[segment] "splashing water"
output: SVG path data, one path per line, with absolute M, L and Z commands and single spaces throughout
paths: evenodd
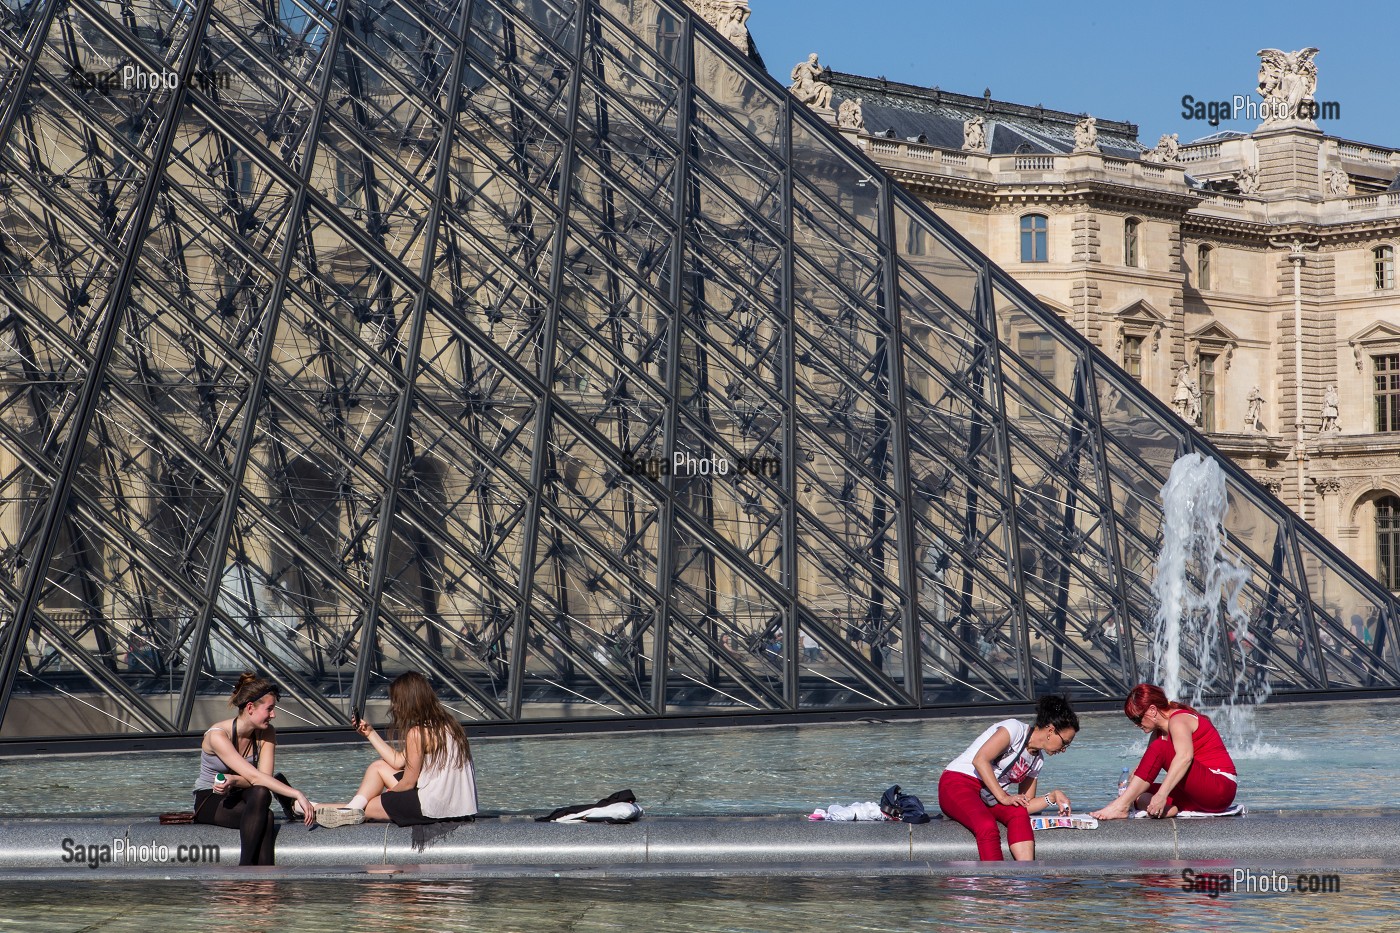
M 1224 550 L 1224 523 L 1229 505 L 1224 473 L 1215 461 L 1192 452 L 1176 460 L 1161 494 L 1164 517 L 1163 540 L 1152 589 L 1157 601 L 1152 657 L 1154 676 L 1168 697 L 1209 712 L 1229 744 L 1242 746 L 1254 739 L 1253 711 L 1268 695 L 1268 680 L 1256 662 L 1252 662 L 1248 615 L 1238 603 L 1251 571 L 1228 557 Z M 1190 685 L 1183 683 L 1182 657 L 1195 660 L 1196 675 Z

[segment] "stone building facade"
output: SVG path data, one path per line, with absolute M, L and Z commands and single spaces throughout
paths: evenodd
M 948 222 L 1195 426 L 1288 505 L 1392 589 L 1400 589 L 1400 299 L 1394 267 L 1400 240 L 1400 150 L 1328 136 L 1306 112 L 1268 120 L 1251 133 L 1222 132 L 1185 144 L 1167 135 L 1152 149 L 1138 142 L 1136 125 L 1022 105 L 825 70 L 830 89 L 829 119 Z

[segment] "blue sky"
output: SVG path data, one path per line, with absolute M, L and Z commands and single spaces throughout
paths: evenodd
M 1319 47 L 1317 100 L 1338 102 L 1341 118 L 1318 121 L 1326 134 L 1400 149 L 1400 83 L 1385 74 L 1400 60 L 1400 16 L 1388 5 L 1347 9 L 1340 3 L 1278 3 L 1247 6 L 1231 2 L 1142 4 L 1089 2 L 1071 4 L 990 0 L 956 5 L 922 0 L 751 0 L 750 30 L 771 72 L 785 82 L 792 65 L 815 50 L 832 69 L 975 95 L 990 87 L 994 98 L 1137 123 L 1140 140 L 1150 147 L 1162 133 L 1178 132 L 1183 143 L 1222 129 L 1253 130 L 1259 121 L 1222 121 L 1219 127 L 1181 117 L 1183 94 L 1202 100 L 1230 100 L 1235 94 L 1257 96 L 1258 49 Z

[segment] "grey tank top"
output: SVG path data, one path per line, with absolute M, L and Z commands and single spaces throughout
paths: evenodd
M 223 760 L 217 755 L 206 752 L 201 747 L 200 767 L 194 790 L 212 790 L 216 774 L 222 772 L 226 773 L 228 769 Z M 258 741 L 254 735 L 252 753 L 244 759 L 256 768 L 258 764 Z M 215 726 L 207 730 L 205 734 L 219 728 Z M 228 737 L 233 741 L 233 735 Z

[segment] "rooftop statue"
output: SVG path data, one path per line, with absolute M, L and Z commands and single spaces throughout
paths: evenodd
M 1262 109 L 1265 114 L 1263 125 L 1296 120 L 1311 121 L 1314 115 L 1313 107 L 1317 81 L 1317 70 L 1313 60 L 1319 49 L 1309 47 L 1295 52 L 1286 52 L 1276 49 L 1264 49 L 1257 53 L 1261 60 L 1258 79 L 1258 90 L 1264 102 Z
M 862 132 L 866 129 L 863 117 L 862 98 L 844 99 L 838 108 L 837 121 L 839 127 Z
M 987 149 L 984 117 L 977 115 L 963 123 L 964 139 L 962 148 L 966 150 L 986 153 Z
M 1097 126 L 1096 119 L 1091 116 L 1086 116 L 1077 123 L 1074 130 L 1074 152 L 1099 151 Z
M 1145 161 L 1164 163 L 1176 163 L 1179 159 L 1179 134 L 1162 134 L 1155 148 L 1145 153 L 1143 157 Z
M 830 70 L 819 65 L 817 53 L 813 52 L 803 61 L 794 66 L 790 76 L 793 83 L 789 89 L 799 102 L 817 109 L 830 110 L 832 91 L 831 85 L 825 80 Z

